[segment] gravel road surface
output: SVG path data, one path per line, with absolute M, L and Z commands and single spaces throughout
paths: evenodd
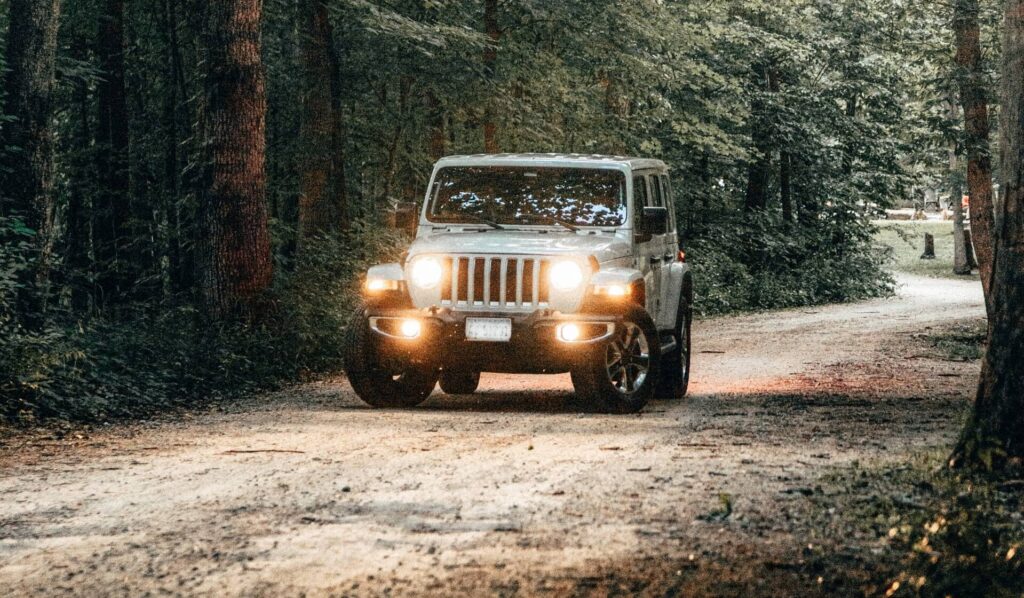
M 361 405 L 344 379 L 307 385 L 231 404 L 222 409 L 76 433 L 63 438 L 35 433 L 7 438 L 0 447 L 0 595 L 199 594 L 213 595 L 552 594 L 681 593 L 766 594 L 814 592 L 816 580 L 799 563 L 820 547 L 798 508 L 825 472 L 857 463 L 883 463 L 953 441 L 977 374 L 977 364 L 944 361 L 918 339 L 930 329 L 984 316 L 977 282 L 902 277 L 898 298 L 706 320 L 695 324 L 694 380 L 687 400 L 654 402 L 639 416 L 582 415 L 571 409 L 569 377 L 485 375 L 477 395 L 453 398 L 437 391 L 421 408 L 379 412 Z

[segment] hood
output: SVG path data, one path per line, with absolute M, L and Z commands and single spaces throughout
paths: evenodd
M 561 255 L 594 256 L 600 263 L 627 256 L 631 251 L 631 245 L 619 237 L 607 234 L 575 234 L 559 231 L 543 233 L 537 230 L 496 230 L 483 232 L 445 232 L 416 238 L 409 251 L 410 257 L 423 254 L 494 255 Z

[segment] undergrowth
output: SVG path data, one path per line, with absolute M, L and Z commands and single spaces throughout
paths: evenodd
M 851 538 L 865 538 L 873 556 L 875 576 L 863 591 L 868 595 L 937 597 L 956 596 L 1022 596 L 1024 588 L 1024 480 L 1020 479 L 1024 470 L 998 476 L 949 470 L 945 466 L 945 455 L 933 452 L 904 464 L 870 468 L 852 467 L 835 474 L 825 482 L 825 496 L 817 499 L 818 519 L 826 521 L 827 534 L 840 544 L 849 545 Z
M 98 421 L 120 418 L 138 418 L 163 410 L 241 394 L 338 370 L 341 366 L 341 332 L 357 300 L 360 275 L 373 261 L 396 258 L 406 243 L 399 234 L 358 224 L 345 236 L 311 241 L 301 262 L 281 264 L 267 303 L 272 313 L 258 325 L 239 322 L 223 323 L 208 318 L 186 298 L 170 298 L 153 304 L 136 304 L 119 309 L 116 318 L 76 315 L 54 308 L 43 326 L 30 330 L 21 326 L 11 314 L 20 272 L 34 265 L 25 258 L 32 244 L 6 244 L 0 252 L 0 369 L 0 417 L 10 423 L 28 425 L 49 420 Z

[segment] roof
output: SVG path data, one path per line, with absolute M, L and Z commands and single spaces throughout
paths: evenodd
M 664 162 L 655 159 L 621 156 L 586 154 L 528 153 L 483 154 L 450 156 L 438 160 L 437 166 L 509 166 L 530 165 L 552 167 L 627 167 L 632 170 L 650 169 L 668 169 Z

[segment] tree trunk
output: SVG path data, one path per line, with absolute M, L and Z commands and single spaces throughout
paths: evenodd
M 435 94 L 433 90 L 429 90 L 425 95 L 426 108 L 430 125 L 430 133 L 428 151 L 430 158 L 435 162 L 447 154 L 447 140 L 446 138 L 447 122 L 446 114 Z
M 265 143 L 266 93 L 261 53 L 261 0 L 224 0 L 208 4 L 208 16 L 204 38 L 207 75 L 206 123 L 209 137 L 208 187 L 202 199 L 201 209 L 205 238 L 202 290 L 208 311 L 218 317 L 242 316 L 251 318 L 259 315 L 260 299 L 271 283 L 272 268 L 266 199 Z
M 483 125 L 484 143 L 485 152 L 491 154 L 501 152 L 500 147 L 497 141 L 497 126 L 495 120 L 495 111 L 493 99 L 493 88 L 496 76 L 496 67 L 498 47 L 501 36 L 501 31 L 498 24 L 498 0 L 484 0 L 484 29 L 489 41 L 484 48 L 483 56 L 485 77 L 489 85 L 488 92 L 492 94 L 486 103 Z
M 791 177 L 792 173 L 792 162 L 789 152 L 783 151 L 780 155 L 780 195 L 782 207 L 783 221 L 787 223 L 793 222 L 793 207 Z
M 969 229 L 964 231 L 964 240 L 966 259 L 969 268 L 973 270 L 978 268 L 978 264 L 975 253 L 975 250 L 972 237 L 972 233 Z
M 970 202 L 971 233 L 988 311 L 992 312 L 991 293 L 994 241 L 993 234 L 993 200 L 992 167 L 990 155 L 988 93 L 981 52 L 978 0 L 956 0 L 954 11 L 954 23 L 957 51 L 958 80 L 960 91 L 960 101 L 965 115 L 965 141 L 967 156 L 967 183 Z
M 338 229 L 338 214 L 331 201 L 330 186 L 331 181 L 333 137 L 335 120 L 333 106 L 331 62 L 331 33 L 326 6 L 322 0 L 303 0 L 304 32 L 301 47 L 305 88 L 302 101 L 301 141 L 304 149 L 301 163 L 298 223 L 298 251 L 302 253 L 305 242 L 313 238 Z
M 6 99 L 4 112 L 14 118 L 0 128 L 0 214 L 7 215 L 17 213 L 29 228 L 36 231 L 38 263 L 34 271 L 26 271 L 21 275 L 18 308 L 26 324 L 33 326 L 41 321 L 43 303 L 37 300 L 43 293 L 35 293 L 32 289 L 45 286 L 52 244 L 51 228 L 54 204 L 53 191 L 53 135 L 51 120 L 55 88 L 55 61 L 60 8 L 60 0 L 9 0 L 9 28 L 6 57 L 8 69 L 4 83 Z
M 124 42 L 124 0 L 106 0 L 104 9 L 100 17 L 97 52 L 102 73 L 97 87 L 98 111 L 96 142 L 99 190 L 94 203 L 94 238 L 97 261 L 97 297 L 100 307 L 124 302 L 133 282 L 130 272 L 133 252 L 128 247 L 131 241 L 128 160 L 129 128 L 125 81 Z
M 342 230 L 349 230 L 351 219 L 348 203 L 348 199 L 345 157 L 347 134 L 342 101 L 344 86 L 344 79 L 342 71 L 341 62 L 333 44 L 333 31 L 328 28 L 329 53 L 331 76 L 333 116 L 332 137 L 332 182 L 330 187 L 332 196 L 332 203 L 336 209 L 338 224 Z
M 5 83 L 6 104 L 4 112 L 15 118 L 0 129 L 0 148 L 14 149 L 2 155 L 4 168 L 0 168 L 3 214 L 19 212 L 29 227 L 37 231 L 44 231 L 52 213 L 53 169 L 53 134 L 50 122 L 53 102 L 56 43 L 60 5 L 59 0 L 11 0 L 6 55 L 8 66 Z
M 954 184 L 951 190 L 951 206 L 953 214 L 954 263 L 953 268 L 954 275 L 970 275 L 972 272 L 967 253 L 967 243 L 966 234 L 964 223 L 964 214 L 962 204 L 962 187 L 958 184 Z
M 927 260 L 932 260 L 936 259 L 934 237 L 931 233 L 925 233 L 924 237 L 925 243 L 925 247 L 920 259 Z
M 92 107 L 89 82 L 84 79 L 77 79 L 72 89 L 71 96 L 75 117 L 74 137 L 72 142 L 76 150 L 69 159 L 69 186 L 65 221 L 64 248 L 66 279 L 70 292 L 71 307 L 74 312 L 80 314 L 88 312 L 91 306 L 91 255 L 91 206 L 92 198 L 90 193 L 94 163 L 88 151 L 93 139 L 90 121 Z M 69 45 L 71 58 L 84 62 L 88 59 L 88 41 L 76 35 Z
M 763 83 L 767 89 L 756 90 L 751 109 L 751 139 L 755 152 L 754 160 L 748 168 L 748 182 L 744 206 L 746 212 L 762 211 L 767 208 L 772 155 L 773 151 L 770 137 L 771 133 L 767 122 L 769 117 L 767 103 L 763 95 L 766 91 L 773 93 L 779 90 L 777 79 L 770 65 L 763 65 L 755 70 L 758 74 L 757 85 Z
M 952 184 L 950 192 L 950 206 L 953 216 L 954 259 L 953 272 L 957 275 L 971 275 L 971 269 L 967 258 L 963 208 L 962 203 L 963 187 L 959 181 L 961 174 L 961 167 L 956 144 L 952 142 L 948 154 L 950 176 L 956 181 Z M 959 107 L 954 97 L 949 99 L 948 106 L 950 120 L 955 122 L 959 117 Z
M 989 317 L 988 345 L 973 409 L 951 459 L 951 465 L 998 467 L 1024 459 L 1024 325 L 1024 285 L 1020 281 L 1024 266 L 1024 0 L 1005 0 L 1000 131 L 1002 159 L 1001 178 L 1004 195 L 996 238 L 994 273 L 991 289 L 992 310 Z

